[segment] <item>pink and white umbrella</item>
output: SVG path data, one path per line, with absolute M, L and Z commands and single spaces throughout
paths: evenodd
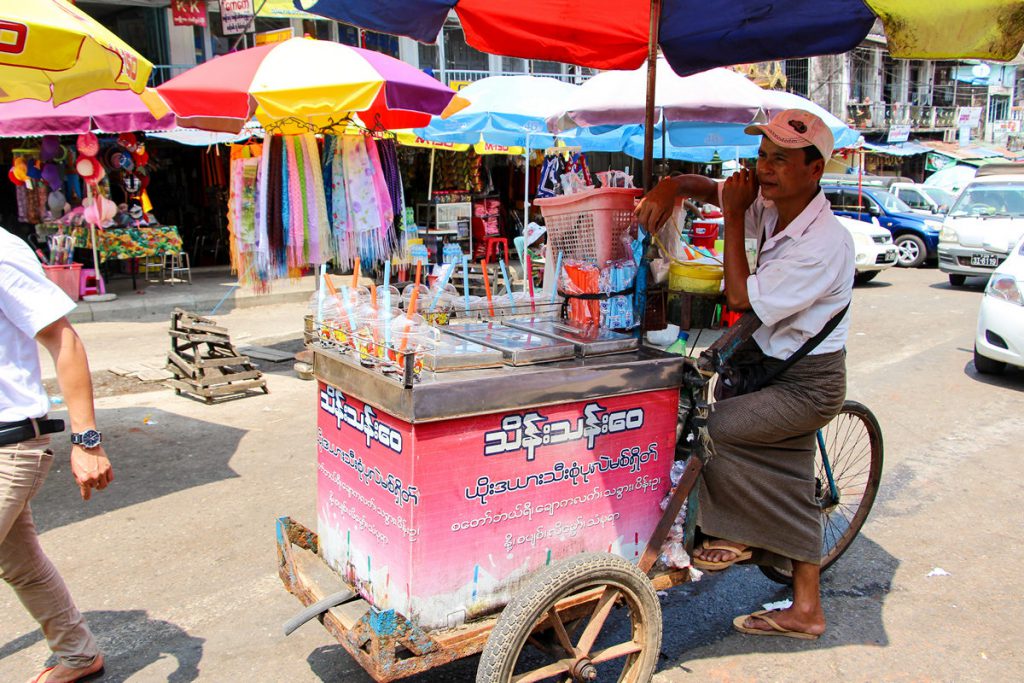
M 24 100 L 0 103 L 0 136 L 14 137 L 21 136 L 82 134 L 91 131 L 114 133 L 137 131 L 164 131 L 173 129 L 177 126 L 176 117 L 165 107 L 155 116 L 140 95 L 128 90 L 98 90 L 57 106 L 48 101 Z

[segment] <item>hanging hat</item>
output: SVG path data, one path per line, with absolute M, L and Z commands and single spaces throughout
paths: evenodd
M 136 166 L 145 166 L 148 162 L 149 158 L 148 154 L 142 146 L 140 146 L 138 151 L 134 152 L 132 156 Z
M 50 161 L 54 159 L 60 146 L 59 139 L 57 135 L 45 135 L 42 139 L 40 153 L 40 159 L 45 162 Z
M 69 150 L 68 146 L 58 144 L 56 149 L 52 160 L 56 163 L 62 163 L 68 159 L 69 155 Z
M 129 151 L 134 152 L 138 144 L 136 136 L 132 133 L 129 132 L 120 134 L 117 139 L 117 144 Z
M 56 164 L 51 162 L 43 165 L 41 172 L 41 177 L 51 189 L 58 188 L 61 184 L 61 176 L 59 166 Z
M 95 156 L 99 151 L 99 141 L 97 137 L 94 133 L 89 132 L 79 135 L 77 142 L 78 151 L 82 154 L 88 156 Z
M 132 195 L 138 194 L 142 189 L 142 184 L 140 178 L 132 172 L 125 172 L 122 177 L 122 184 L 127 194 Z
M 36 161 L 27 165 L 27 173 L 28 177 L 34 180 L 42 180 L 42 172 L 39 163 Z
M 126 152 L 121 154 L 120 161 L 120 169 L 127 172 L 131 172 L 135 167 L 135 160 L 134 162 L 133 157 L 130 153 Z
M 9 180 L 16 186 L 22 186 L 25 184 L 23 179 L 18 178 L 14 166 L 9 170 L 8 175 Z
M 12 168 L 13 173 L 16 178 L 23 183 L 28 177 L 28 171 L 27 164 L 24 157 L 14 157 Z
M 64 194 L 59 190 L 55 190 L 50 192 L 47 198 L 47 205 L 51 213 L 52 219 L 58 219 L 63 215 L 64 209 L 67 203 Z
M 105 172 L 103 167 L 96 158 L 82 155 L 76 163 L 76 171 L 87 184 L 97 184 L 104 178 Z

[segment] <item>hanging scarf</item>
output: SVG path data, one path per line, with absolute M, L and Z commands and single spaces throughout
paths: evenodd
M 306 135 L 303 140 L 306 146 L 309 172 L 310 203 L 313 219 L 309 225 L 309 230 L 315 237 L 317 247 L 313 254 L 312 263 L 319 264 L 332 259 L 334 254 L 323 179 L 321 159 L 316 139 L 313 135 Z
M 344 145 L 343 138 L 334 138 L 331 161 L 331 182 L 332 192 L 331 203 L 332 225 L 338 259 L 338 267 L 345 270 L 351 269 L 355 258 L 354 246 L 355 242 L 352 238 L 352 225 L 349 219 L 349 211 L 345 178 L 344 163 Z
M 356 243 L 352 246 L 362 260 L 369 262 L 378 260 L 378 255 L 383 257 L 386 251 L 381 234 L 382 223 L 381 218 L 382 213 L 374 181 L 375 171 L 371 164 L 364 139 L 362 135 L 347 135 L 342 137 L 345 186 L 348 210 L 349 236 Z

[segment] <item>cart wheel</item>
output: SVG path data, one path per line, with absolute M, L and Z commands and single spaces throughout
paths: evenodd
M 584 553 L 541 570 L 503 610 L 485 646 L 477 672 L 477 683 L 527 683 L 550 680 L 575 683 L 595 681 L 619 681 L 623 683 L 645 683 L 651 680 L 657 664 L 662 636 L 661 606 L 650 580 L 636 566 L 619 556 L 602 553 Z M 555 607 L 559 602 L 591 591 L 594 597 L 579 605 L 580 613 L 564 606 L 561 612 Z M 615 606 L 625 609 L 609 619 Z
M 846 401 L 840 413 L 820 431 L 822 436 L 838 493 L 838 499 L 831 496 L 819 446 L 816 456 L 817 497 L 821 508 L 823 527 L 821 571 L 828 569 L 848 548 L 861 529 L 874 503 L 879 487 L 883 463 L 883 443 L 881 430 L 876 418 L 865 405 L 852 401 Z M 792 574 L 761 565 L 760 570 L 771 580 L 787 585 L 792 583 Z

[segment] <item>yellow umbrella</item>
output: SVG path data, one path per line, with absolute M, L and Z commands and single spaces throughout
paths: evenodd
M 56 106 L 96 90 L 130 90 L 142 94 L 153 65 L 109 30 L 65 0 L 0 0 L 0 102 L 27 99 L 50 101 Z

